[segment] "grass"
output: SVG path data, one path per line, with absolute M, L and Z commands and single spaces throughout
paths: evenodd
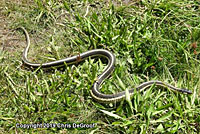
M 0 54 L 0 133 L 92 133 L 200 133 L 200 113 L 200 63 L 199 55 L 200 49 L 200 11 L 199 2 L 194 0 L 188 1 L 184 0 L 166 1 L 168 0 L 157 1 L 149 1 L 145 0 L 139 1 L 95 1 L 91 0 L 77 1 L 42 0 L 28 1 L 6 1 L 4 0 L 0 2 L 1 19 L 0 40 L 1 47 Z M 42 69 L 31 70 L 23 66 L 21 58 L 23 50 L 25 46 L 25 39 L 22 32 L 12 30 L 20 26 L 25 27 L 31 36 L 31 49 L 29 52 L 29 58 L 32 62 L 36 62 L 40 63 L 59 59 L 81 53 L 91 49 L 101 48 L 112 51 L 115 55 L 117 60 L 115 70 L 110 78 L 105 80 L 102 86 L 101 91 L 105 93 L 115 93 L 124 90 L 122 87 L 129 89 L 134 88 L 141 83 L 150 80 L 158 80 L 167 82 L 178 87 L 183 87 L 191 90 L 194 94 L 190 95 L 179 94 L 163 88 L 154 86 L 147 90 L 134 94 L 131 98 L 131 103 L 125 101 L 115 104 L 101 104 L 94 101 L 90 95 L 92 85 L 98 74 L 102 73 L 107 64 L 105 59 L 89 59 L 78 65 L 65 66 L 64 70 L 55 69 L 50 72 Z M 96 123 L 96 127 L 87 129 L 54 127 L 53 124 L 59 125 L 58 123 L 68 124 L 73 123 Z M 16 123 L 23 124 L 29 124 L 52 123 L 48 128 L 17 128 Z

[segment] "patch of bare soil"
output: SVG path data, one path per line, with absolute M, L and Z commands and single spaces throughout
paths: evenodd
M 17 4 L 19 4 L 19 1 L 8 1 L 2 0 L 4 1 L 0 1 L 0 52 L 5 51 L 9 52 L 11 56 L 13 54 L 12 52 L 16 51 L 20 44 L 23 43 L 23 42 L 18 39 L 20 38 L 15 35 L 16 31 L 14 29 L 10 29 L 10 24 L 13 23 L 13 19 L 14 18 L 10 17 L 9 4 L 10 6 L 12 2 L 12 5 L 16 3 Z M 11 13 L 14 14 L 14 13 L 15 12 Z

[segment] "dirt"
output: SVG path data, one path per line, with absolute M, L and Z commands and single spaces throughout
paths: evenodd
M 9 52 L 12 56 L 13 53 L 12 52 L 16 51 L 20 44 L 24 42 L 20 41 L 18 36 L 16 36 L 16 32 L 15 30 L 10 28 L 12 23 L 13 21 L 14 23 L 14 18 L 10 16 L 14 16 L 15 12 L 16 11 L 12 11 L 12 5 L 17 4 L 19 4 L 19 1 L 15 0 L 11 1 L 12 0 L 8 1 L 5 0 L 1 1 L 0 2 L 0 54 L 3 51 Z

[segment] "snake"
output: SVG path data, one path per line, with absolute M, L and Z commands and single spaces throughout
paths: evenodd
M 28 58 L 28 53 L 30 45 L 30 38 L 28 33 L 24 27 L 20 27 L 17 29 L 22 29 L 25 35 L 26 41 L 26 46 L 24 49 L 22 56 L 22 60 L 25 66 L 27 66 L 31 68 L 49 68 L 67 64 L 68 65 L 78 63 L 90 57 L 92 58 L 97 57 L 105 57 L 108 61 L 108 63 L 106 67 L 100 75 L 98 75 L 91 88 L 90 93 L 93 99 L 101 103 L 111 103 L 118 102 L 125 98 L 126 98 L 127 94 L 126 91 L 122 91 L 114 94 L 105 94 L 100 91 L 101 86 L 105 79 L 109 77 L 112 73 L 114 71 L 116 59 L 114 54 L 107 50 L 103 49 L 95 49 L 84 52 L 78 55 L 73 56 L 58 60 L 44 63 L 34 63 L 29 61 Z M 163 87 L 171 89 L 172 91 L 179 92 L 185 94 L 192 94 L 192 91 L 188 90 L 189 89 L 179 88 L 175 87 L 167 83 L 157 80 L 152 80 L 143 83 L 139 85 L 135 88 L 128 90 L 129 96 L 133 96 L 135 90 L 140 91 L 150 87 L 154 85 Z

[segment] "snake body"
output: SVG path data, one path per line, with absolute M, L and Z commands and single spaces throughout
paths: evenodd
M 106 78 L 111 75 L 111 74 L 114 70 L 114 67 L 116 59 L 114 55 L 110 52 L 108 50 L 100 49 L 96 49 L 87 51 L 76 56 L 74 56 L 55 61 L 44 63 L 33 63 L 28 60 L 28 53 L 30 45 L 30 38 L 28 33 L 25 28 L 21 27 L 19 28 L 22 29 L 25 34 L 27 44 L 26 47 L 23 52 L 22 59 L 25 65 L 33 68 L 37 68 L 39 67 L 44 68 L 48 68 L 50 67 L 64 65 L 66 62 L 67 66 L 69 64 L 73 64 L 84 60 L 89 57 L 106 57 L 108 61 L 108 65 L 107 66 L 104 70 L 103 73 L 98 76 L 96 81 L 94 82 L 91 90 L 90 91 L 92 97 L 96 100 L 102 103 L 111 103 L 119 101 L 124 98 L 126 97 L 126 95 L 125 91 L 120 92 L 115 94 L 105 94 L 100 92 L 100 90 L 99 90 L 101 85 Z M 183 93 L 189 94 L 193 94 L 192 93 L 190 90 L 178 88 L 164 82 L 156 80 L 152 80 L 152 81 L 145 82 L 141 84 L 134 89 L 129 90 L 130 97 L 131 96 L 132 96 L 134 92 L 134 90 L 143 90 L 153 85 L 154 84 L 160 86 L 169 88 L 169 89 Z

